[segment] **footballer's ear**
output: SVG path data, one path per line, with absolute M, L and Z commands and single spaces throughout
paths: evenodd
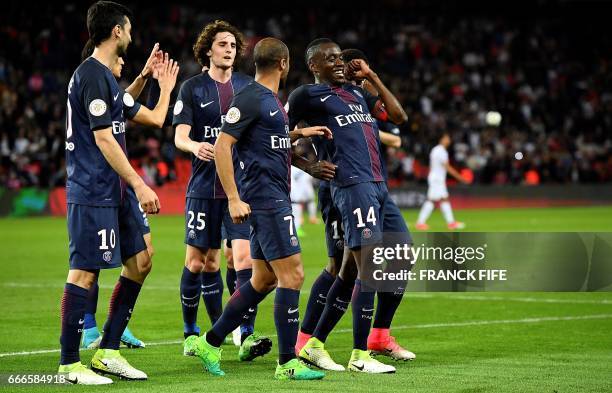
M 314 73 L 318 73 L 318 66 L 314 60 L 315 59 L 310 59 L 310 61 L 308 63 L 308 67 L 311 73 L 316 74 Z

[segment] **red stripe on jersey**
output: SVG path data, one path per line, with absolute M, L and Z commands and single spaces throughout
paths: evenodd
M 370 162 L 372 174 L 374 181 L 380 181 L 384 180 L 382 174 L 381 165 L 381 161 L 378 150 L 378 139 L 375 134 L 374 129 L 371 124 L 367 123 L 362 123 L 362 127 L 364 135 L 367 145 L 370 158 Z

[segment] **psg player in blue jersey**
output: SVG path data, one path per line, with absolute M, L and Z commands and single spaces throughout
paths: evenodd
M 321 140 L 316 141 L 318 153 L 328 156 L 337 167 L 336 176 L 330 185 L 333 204 L 342 219 L 342 226 L 345 232 L 344 239 L 355 261 L 369 261 L 371 248 L 382 241 L 384 211 L 389 201 L 380 154 L 379 132 L 376 119 L 389 119 L 397 123 L 405 121 L 407 116 L 395 98 L 365 62 L 353 60 L 346 69 L 355 76 L 366 78 L 380 95 L 376 96 L 358 86 L 347 82 L 345 75 L 345 66 L 339 46 L 329 39 L 319 39 L 310 44 L 306 53 L 306 61 L 315 78 L 315 84 L 303 86 L 292 92 L 289 101 L 289 114 L 292 125 L 304 120 L 307 124 L 325 124 L 332 130 L 335 138 L 331 141 Z M 383 373 L 394 372 L 395 368 L 373 359 L 368 352 L 368 336 L 374 309 L 374 291 L 361 280 L 362 267 L 357 262 L 358 276 L 353 288 L 351 280 L 343 281 L 339 276 L 327 295 L 329 306 L 335 310 L 336 316 L 328 319 L 334 322 L 327 325 L 328 333 L 345 311 L 349 300 L 353 307 L 353 327 L 354 347 L 348 367 L 352 371 L 372 373 Z M 323 348 L 322 342 L 313 337 L 314 346 L 310 341 L 303 349 L 313 353 L 300 354 L 304 359 L 333 370 L 344 370 L 342 366 L 335 363 Z M 387 305 L 383 308 L 393 313 L 398 306 Z
M 239 324 L 244 312 L 260 302 L 276 287 L 274 317 L 278 338 L 279 359 L 274 378 L 310 380 L 323 378 L 324 373 L 310 369 L 295 357 L 295 343 L 299 321 L 299 292 L 303 282 L 303 266 L 301 260 L 299 241 L 295 231 L 289 194 L 290 190 L 291 140 L 314 135 L 332 136 L 326 127 L 314 127 L 289 131 L 288 117 L 277 96 L 280 82 L 285 81 L 289 70 L 289 51 L 284 43 L 274 38 L 265 38 L 257 43 L 254 49 L 256 72 L 255 80 L 235 95 L 215 146 L 217 171 L 228 198 L 229 210 L 233 221 L 239 223 L 250 217 L 251 256 L 253 260 L 253 275 L 251 279 L 237 288 L 227 304 L 221 317 L 206 334 L 198 339 L 196 352 L 207 371 L 215 375 L 225 375 L 220 366 L 221 344 L 224 337 Z M 244 165 L 244 173 L 240 190 L 236 187 L 232 155 L 237 153 Z
M 129 212 L 124 190 L 128 184 L 133 188 L 140 204 L 146 213 L 155 214 L 160 210 L 159 199 L 132 168 L 126 156 L 124 114 L 133 118 L 140 108 L 139 104 L 130 102 L 129 109 L 125 110 L 124 95 L 111 71 L 119 56 L 124 55 L 131 40 L 130 10 L 122 5 L 108 1 L 100 1 L 90 6 L 87 16 L 87 28 L 95 49 L 92 56 L 85 60 L 75 71 L 68 86 L 66 152 L 67 182 L 67 218 L 70 254 L 69 261 L 70 267 L 62 300 L 61 354 L 59 372 L 65 374 L 70 382 L 84 384 L 112 384 L 111 379 L 97 375 L 80 363 L 79 348 L 88 293 L 100 269 L 123 267 L 111 298 L 108 317 L 100 345 L 91 362 L 92 370 L 131 380 L 140 380 L 148 378 L 145 373 L 131 366 L 119 353 L 120 338 L 132 313 L 142 285 L 150 269 L 150 262 L 138 223 Z M 138 261 L 136 255 L 142 255 L 144 260 Z
M 212 324 L 220 317 L 222 310 L 223 282 L 220 274 L 219 263 L 222 234 L 222 225 L 232 246 L 233 260 L 239 286 L 250 279 L 252 271 L 249 243 L 249 222 L 233 223 L 229 214 L 227 197 L 216 171 L 213 148 L 235 93 L 251 82 L 252 78 L 233 70 L 235 62 L 244 48 L 244 38 L 238 29 L 225 21 L 218 20 L 205 26 L 194 45 L 194 54 L 199 63 L 209 70 L 185 81 L 182 85 L 174 108 L 175 144 L 181 150 L 192 153 L 192 173 L 187 189 L 185 213 L 186 226 L 185 231 L 186 254 L 180 287 L 180 293 L 184 326 L 184 355 L 193 355 L 196 341 L 200 331 L 197 322 L 197 313 L 201 293 Z M 239 354 L 240 360 L 250 360 L 271 351 L 271 340 L 254 332 L 255 306 L 247 310 L 244 322 L 241 326 L 241 346 Z M 241 166 L 236 156 L 236 179 L 239 184 L 242 177 Z
M 157 80 L 156 86 L 162 87 L 152 110 L 142 105 L 132 120 L 138 123 L 149 126 L 160 127 L 168 111 L 169 101 L 171 92 L 175 85 L 179 68 L 178 64 L 169 59 L 168 54 L 164 54 L 156 43 L 142 70 L 132 83 L 126 88 L 122 99 L 126 111 L 130 111 L 133 101 L 139 97 L 148 79 L 153 78 Z M 81 344 L 81 348 L 98 349 L 102 337 L 98 328 L 95 316 L 97 309 L 99 287 L 96 280 L 90 289 L 84 318 L 83 332 Z M 154 252 L 148 219 L 147 215 L 140 205 L 132 188 L 127 186 L 126 190 L 127 202 L 130 207 L 130 212 L 139 224 L 148 254 L 152 260 Z M 142 348 L 146 345 L 133 335 L 127 326 L 121 337 L 121 343 L 130 348 Z M 117 62 L 111 67 L 111 71 L 117 79 L 121 78 L 121 74 L 124 63 L 123 57 L 117 57 Z M 88 41 L 82 53 L 84 60 L 93 54 L 94 47 L 93 41 Z M 137 260 L 142 260 L 137 254 Z

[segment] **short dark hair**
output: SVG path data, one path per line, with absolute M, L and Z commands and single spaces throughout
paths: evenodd
M 245 48 L 245 40 L 243 34 L 234 26 L 223 20 L 215 20 L 215 21 L 206 25 L 200 33 L 193 47 L 194 56 L 195 58 L 201 66 L 207 66 L 211 63 L 207 53 L 212 47 L 216 34 L 222 32 L 227 32 L 233 34 L 236 40 L 236 56 L 235 63 L 243 53 Z
M 126 22 L 126 18 L 131 18 L 132 16 L 130 9 L 123 5 L 110 1 L 98 1 L 89 7 L 87 14 L 87 27 L 90 38 L 94 45 L 97 46 L 104 41 L 109 38 L 114 27 L 117 25 L 124 27 Z
M 334 41 L 328 38 L 317 38 L 309 43 L 305 52 L 305 57 L 306 65 L 308 65 L 310 61 L 318 49 L 320 45 L 328 43 L 335 43 Z
M 289 50 L 285 43 L 275 38 L 268 37 L 261 40 L 255 45 L 253 55 L 255 64 L 257 69 L 262 70 L 269 69 L 275 66 L 282 58 L 289 59 Z
M 342 55 L 345 62 L 349 62 L 355 59 L 360 59 L 364 61 L 365 61 L 365 63 L 369 65 L 369 61 L 366 56 L 364 52 L 358 49 L 350 48 L 351 49 L 346 49 L 342 51 Z

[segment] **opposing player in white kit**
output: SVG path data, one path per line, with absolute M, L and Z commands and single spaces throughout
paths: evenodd
M 306 205 L 311 223 L 317 223 L 316 206 L 314 202 L 314 196 L 313 177 L 307 173 L 292 165 L 291 170 L 291 188 L 290 195 L 292 206 L 292 213 L 294 217 L 296 229 L 298 236 L 303 236 L 303 232 L 301 228 L 304 219 L 303 214 L 304 205 Z
M 447 172 L 461 183 L 468 184 L 468 181 L 461 176 L 449 163 L 447 148 L 451 145 L 451 139 L 449 133 L 443 133 L 439 140 L 439 144 L 433 148 L 430 154 L 430 171 L 428 177 L 428 184 L 427 201 L 422 205 L 415 228 L 419 230 L 427 230 L 429 227 L 426 222 L 435 207 L 435 202 L 439 202 L 439 206 L 449 229 L 453 230 L 465 228 L 465 224 L 461 222 L 455 221 L 450 203 L 446 182 Z

